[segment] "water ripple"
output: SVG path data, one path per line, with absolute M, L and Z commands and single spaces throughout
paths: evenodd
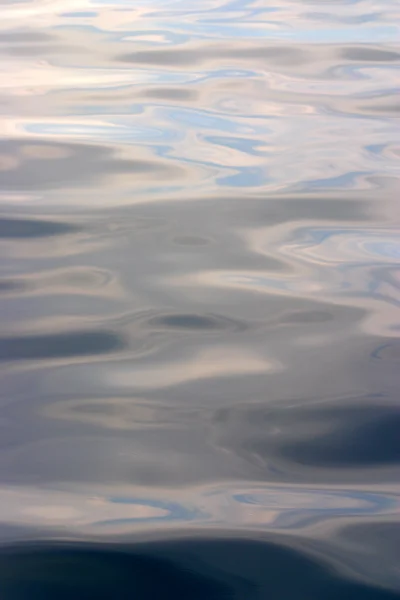
M 283 0 L 268 5 L 262 0 L 23 0 L 0 1 L 0 385 L 0 586 L 4 600 L 131 597 L 285 599 L 349 598 L 391 600 L 399 597 L 400 581 L 396 558 L 399 517 L 399 225 L 398 196 L 400 172 L 399 116 L 400 14 L 397 0 Z

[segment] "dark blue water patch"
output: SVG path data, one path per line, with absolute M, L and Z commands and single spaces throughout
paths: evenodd
M 226 317 L 221 315 L 213 314 L 208 314 L 172 313 L 170 314 L 161 314 L 149 318 L 143 323 L 146 329 L 163 331 L 190 332 L 204 333 L 216 331 L 233 330 L 241 330 L 246 329 L 248 325 L 244 322 Z
M 50 545 L 33 543 L 5 548 L 0 553 L 0 584 L 3 600 L 45 600 L 77 598 L 87 600 L 129 599 L 152 600 L 159 598 L 171 600 L 266 600 L 271 598 L 278 600 L 334 600 L 341 598 L 348 600 L 397 600 L 400 596 L 397 592 L 347 578 L 341 572 L 299 550 L 273 543 L 240 539 L 198 539 L 184 538 L 176 541 L 145 543 L 130 546 L 57 543 Z
M 41 238 L 73 233 L 80 231 L 82 228 L 76 224 L 31 218 L 30 219 L 6 217 L 0 217 L 0 239 L 20 239 Z
M 296 478 L 328 479 L 332 470 L 337 478 L 346 478 L 346 470 L 361 476 L 364 470 L 400 465 L 400 410 L 396 405 L 386 404 L 379 398 L 373 403 L 371 398 L 364 403 L 349 401 L 304 403 L 297 406 L 270 407 L 258 405 L 219 410 L 215 416 L 217 442 L 237 453 L 256 467 L 267 478 L 284 477 L 288 470 L 296 473 Z M 280 468 L 275 474 L 272 468 L 274 464 Z
M 400 463 L 400 409 L 387 409 L 378 407 L 374 410 L 362 409 L 354 413 L 351 409 L 329 414 L 324 418 L 335 420 L 338 424 L 333 430 L 315 437 L 311 436 L 308 440 L 295 442 L 282 449 L 282 455 L 297 463 L 326 468 L 338 467 L 342 468 L 367 467 L 385 465 L 396 465 Z
M 4 295 L 11 294 L 23 291 L 27 288 L 23 282 L 16 279 L 8 279 L 4 278 L 0 280 L 0 295 Z
M 104 331 L 80 331 L 76 332 L 44 334 L 25 336 L 0 337 L 0 361 L 10 361 L 33 360 L 53 359 L 77 356 L 106 354 L 112 352 L 123 349 L 125 346 L 123 339 L 115 333 Z

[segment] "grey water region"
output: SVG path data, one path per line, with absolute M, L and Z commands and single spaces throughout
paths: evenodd
M 400 596 L 400 3 L 393 0 L 0 0 L 0 595 L 3 600 L 337 600 L 399 600 Z

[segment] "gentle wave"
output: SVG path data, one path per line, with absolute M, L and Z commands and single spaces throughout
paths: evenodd
M 0 586 L 5 600 L 36 597 L 145 598 L 321 598 L 398 599 L 400 579 L 396 562 L 399 519 L 399 270 L 399 7 L 396 0 L 283 1 L 269 5 L 261 0 L 75 0 L 0 0 L 0 383 Z

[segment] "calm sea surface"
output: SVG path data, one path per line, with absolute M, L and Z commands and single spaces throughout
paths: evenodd
M 0 0 L 0 595 L 3 600 L 393 600 L 400 595 L 400 3 L 396 0 Z

